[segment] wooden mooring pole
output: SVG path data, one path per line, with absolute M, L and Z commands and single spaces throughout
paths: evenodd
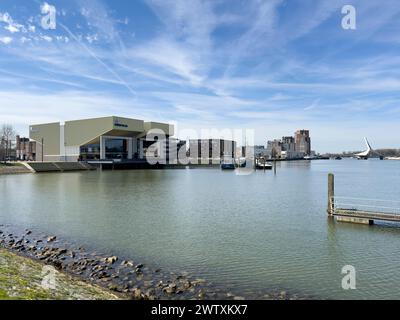
M 334 175 L 333 173 L 329 173 L 328 176 L 328 205 L 327 210 L 329 216 L 333 215 L 334 211 Z

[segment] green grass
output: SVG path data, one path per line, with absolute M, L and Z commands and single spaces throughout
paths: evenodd
M 112 300 L 120 298 L 105 289 L 92 285 L 60 272 L 56 271 L 55 274 L 56 285 L 55 289 L 44 289 L 41 284 L 43 278 L 42 273 L 44 265 L 27 258 L 22 257 L 9 252 L 0 248 L 0 300 L 6 300 L 10 299 L 15 300 L 71 300 L 75 299 L 92 300 Z
M 0 167 L 24 167 L 24 165 L 18 162 L 11 162 L 3 163 L 5 162 L 0 162 Z

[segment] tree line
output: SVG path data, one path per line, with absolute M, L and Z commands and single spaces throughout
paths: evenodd
M 12 159 L 15 155 L 15 145 L 13 145 L 16 139 L 16 132 L 11 124 L 4 124 L 1 126 L 0 133 L 0 161 L 5 162 Z

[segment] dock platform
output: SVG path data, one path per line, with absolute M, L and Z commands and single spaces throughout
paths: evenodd
M 334 174 L 328 174 L 328 216 L 335 217 L 337 221 L 372 225 L 376 221 L 381 221 L 400 222 L 400 201 L 394 200 L 373 199 L 365 198 L 360 198 L 344 196 L 335 196 L 334 187 Z

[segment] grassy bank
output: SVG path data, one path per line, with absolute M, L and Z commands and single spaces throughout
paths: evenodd
M 24 165 L 22 163 L 18 162 L 0 162 L 0 167 L 24 167 Z
M 30 173 L 31 171 L 26 168 L 23 164 L 17 162 L 7 163 L 0 162 L 0 175 L 3 174 L 11 174 L 26 173 Z
M 92 285 L 55 270 L 52 271 L 54 280 L 48 289 L 42 285 L 44 276 L 49 273 L 43 268 L 44 264 L 17 255 L 0 248 L 0 299 L 27 299 L 31 300 L 42 299 L 59 300 L 57 299 L 69 300 L 73 299 L 88 300 L 113 300 L 118 299 L 118 296 L 97 286 Z

